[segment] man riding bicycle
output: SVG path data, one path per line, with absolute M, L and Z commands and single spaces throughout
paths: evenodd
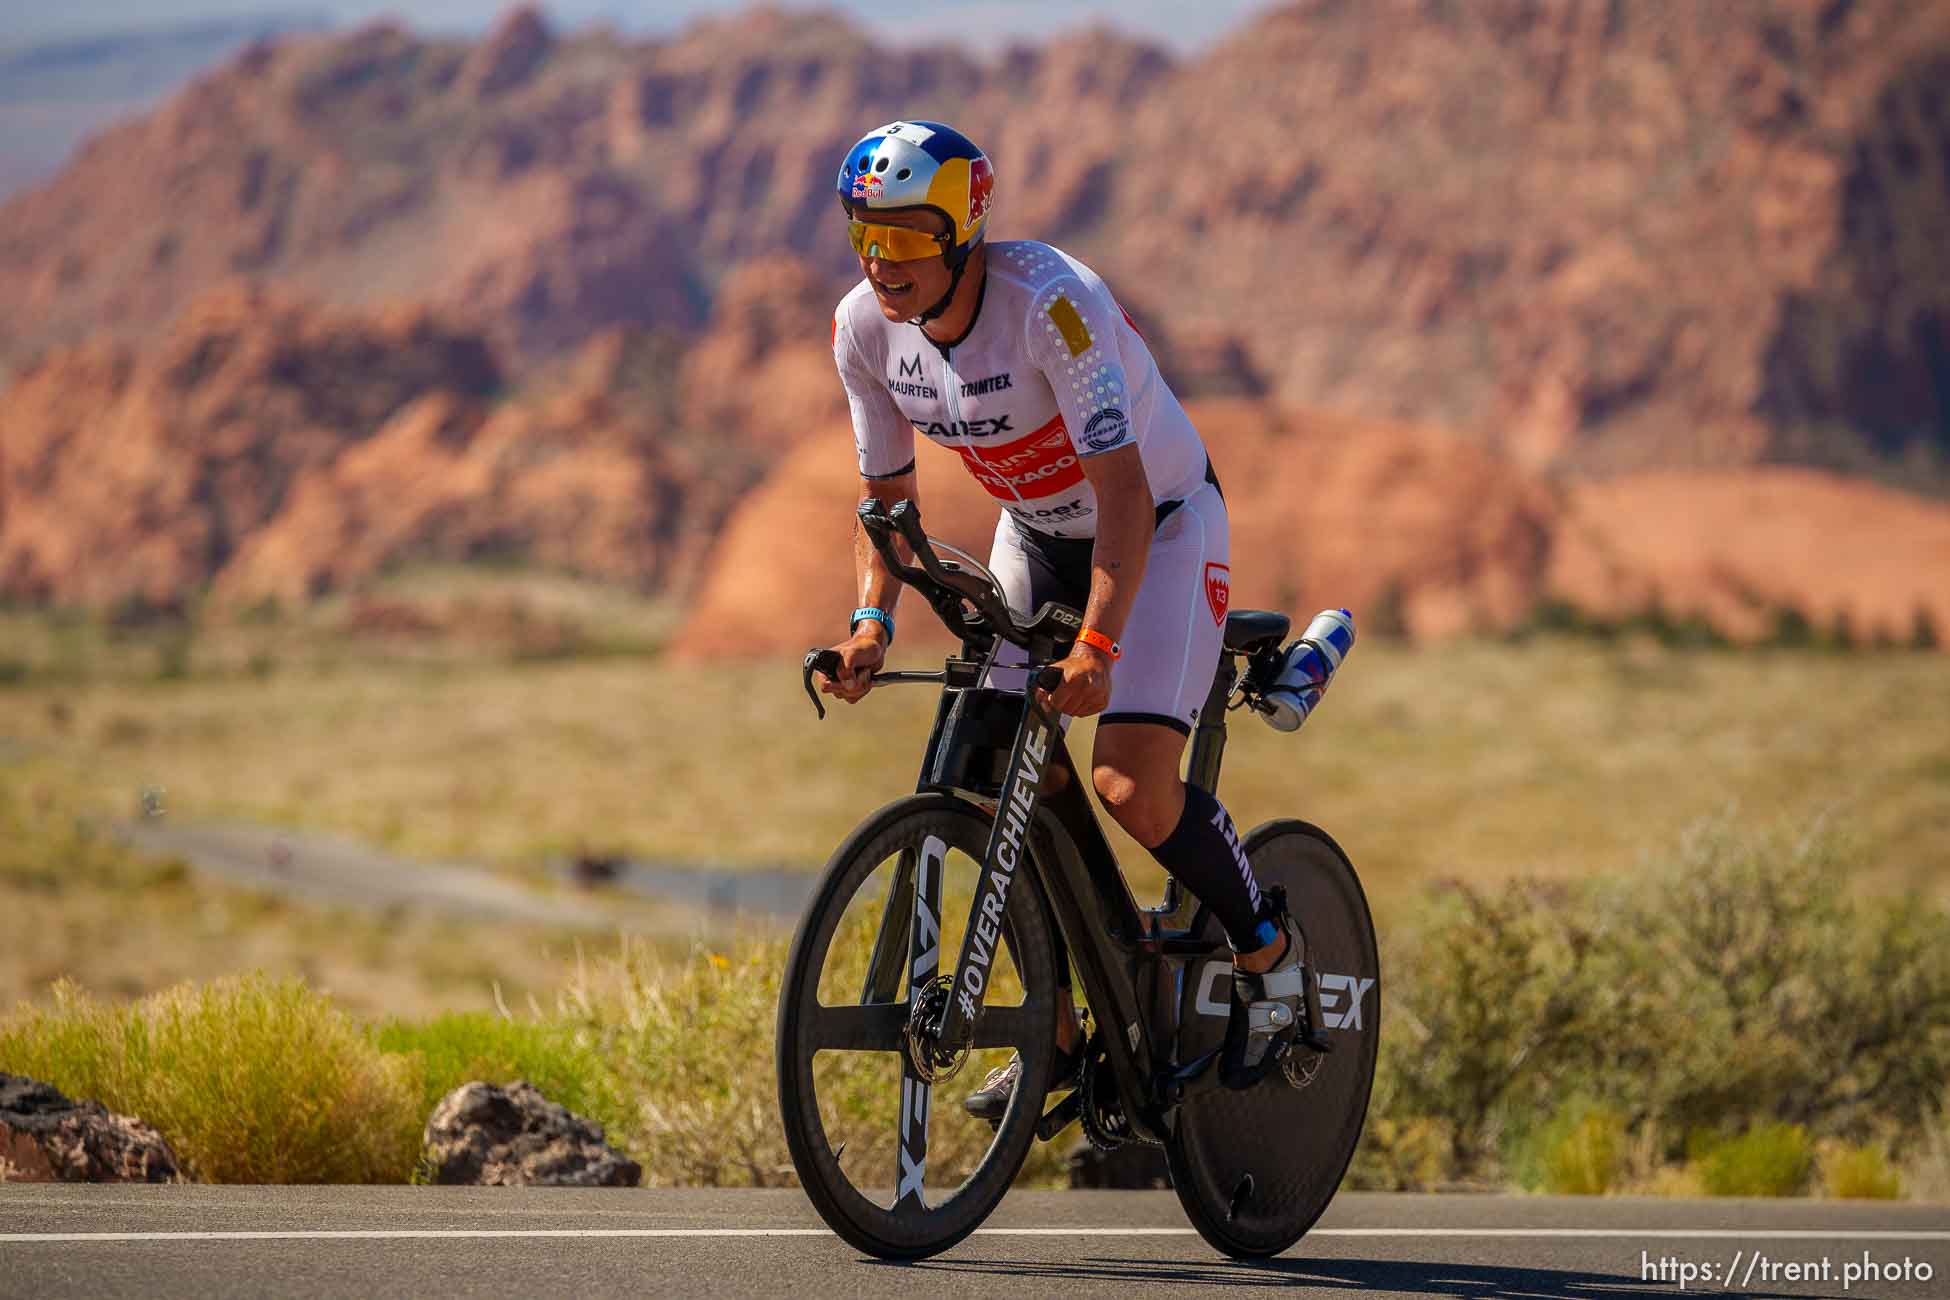
M 1216 797 L 1180 779 L 1181 756 L 1213 679 L 1222 643 L 1229 586 L 1227 509 L 1202 442 L 1135 326 L 1094 271 L 1052 246 L 1034 241 L 984 242 L 995 177 L 988 158 L 959 132 L 938 123 L 906 120 L 871 131 L 846 153 L 837 184 L 864 279 L 839 304 L 832 327 L 835 358 L 849 400 L 864 494 L 887 504 L 917 498 L 914 430 L 951 449 L 1002 506 L 989 565 L 1018 612 L 1052 599 L 1084 610 L 1084 625 L 1045 704 L 1065 716 L 1100 715 L 1092 761 L 1092 783 L 1110 816 L 1217 915 L 1234 953 L 1234 997 L 1226 1052 L 1233 1067 L 1255 1065 L 1269 1044 L 1274 1016 L 1249 1014 L 1253 1004 L 1286 1003 L 1285 1023 L 1303 1022 L 1303 953 L 1294 925 L 1263 897 L 1228 814 Z M 855 554 L 860 603 L 838 652 L 843 668 L 821 689 L 851 703 L 864 698 L 893 638 L 900 584 L 857 528 Z M 1061 990 L 1053 1088 L 1074 1087 L 1085 1056 L 1068 986 Z M 1021 1073 L 1017 1058 L 963 1101 L 970 1114 L 1000 1119 Z M 1023 652 L 1004 645 L 997 668 L 1019 667 Z M 991 684 L 1015 689 L 1025 673 L 996 672 Z

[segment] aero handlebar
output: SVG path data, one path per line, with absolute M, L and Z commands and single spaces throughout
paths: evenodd
M 1046 602 L 1026 624 L 1018 621 L 992 582 L 940 558 L 922 528 L 918 506 L 910 499 L 902 499 L 889 510 L 880 500 L 869 496 L 857 509 L 858 520 L 889 572 L 926 599 L 942 622 L 965 643 L 983 644 L 996 637 L 1049 658 L 1064 650 L 1083 624 L 1079 612 L 1055 602 Z M 805 655 L 802 674 L 805 688 L 822 720 L 826 714 L 812 681 L 815 672 L 836 679 L 843 667 L 837 650 L 816 648 Z M 899 670 L 874 674 L 874 683 L 946 682 L 945 672 L 919 672 Z M 1061 672 L 1046 665 L 1037 674 L 1035 685 L 1046 690 L 1060 684 Z M 896 535 L 906 542 L 918 565 L 902 561 L 893 542 Z

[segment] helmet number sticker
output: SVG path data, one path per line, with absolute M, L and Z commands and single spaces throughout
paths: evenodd
M 900 139 L 917 146 L 925 144 L 936 133 L 931 129 L 913 122 L 894 122 L 881 129 L 881 133 L 889 137 Z

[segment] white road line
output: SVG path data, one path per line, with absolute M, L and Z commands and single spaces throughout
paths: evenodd
M 824 1228 L 607 1228 L 603 1229 L 419 1229 L 0 1233 L 0 1243 L 195 1241 L 664 1238 L 827 1237 L 833 1235 Z M 1379 1228 L 1315 1228 L 1308 1237 L 1389 1238 L 1632 1239 L 1886 1241 L 1950 1241 L 1950 1231 L 1834 1229 L 1524 1228 Z M 1190 1227 L 1120 1227 L 1022 1228 L 977 1228 L 977 1235 L 1053 1237 L 1161 1237 L 1194 1235 Z

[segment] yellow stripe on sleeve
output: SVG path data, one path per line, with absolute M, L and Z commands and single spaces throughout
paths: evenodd
M 1074 306 L 1066 296 L 1059 295 L 1046 309 L 1046 313 L 1057 328 L 1072 357 L 1078 356 L 1087 351 L 1094 345 L 1094 340 L 1087 326 Z

